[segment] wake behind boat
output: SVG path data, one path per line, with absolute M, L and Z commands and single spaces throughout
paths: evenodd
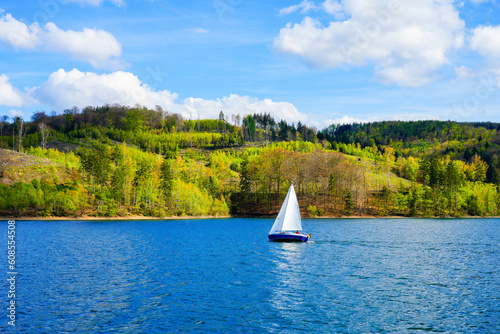
M 283 203 L 279 213 L 268 235 L 269 241 L 278 241 L 289 242 L 293 241 L 302 242 L 307 242 L 310 236 L 306 235 L 302 233 L 302 225 L 299 204 L 292 184 L 289 189 L 286 197 Z

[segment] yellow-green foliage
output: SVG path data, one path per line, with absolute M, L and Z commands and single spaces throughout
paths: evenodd
M 190 216 L 200 216 L 213 215 L 217 216 L 224 215 L 228 215 L 229 211 L 226 203 L 223 198 L 220 200 L 212 198 L 209 194 L 202 190 L 192 183 L 186 183 L 182 180 L 176 179 L 173 184 L 172 199 L 172 204 L 175 214 L 179 216 L 189 215 Z
M 498 215 L 499 196 L 496 185 L 484 183 L 489 167 L 478 155 L 466 162 L 445 157 L 428 159 L 416 157 L 397 156 L 392 147 L 383 147 L 380 152 L 376 146 L 362 148 L 359 144 L 338 144 L 335 148 L 350 155 L 327 149 L 329 145 L 298 141 L 271 143 L 266 146 L 204 151 L 196 148 L 179 151 L 180 155 L 167 154 L 168 160 L 164 156 L 123 144 L 116 146 L 91 143 L 76 154 L 33 148 L 27 150 L 28 155 L 13 154 L 12 161 L 19 159 L 30 162 L 3 169 L 4 176 L 15 175 L 20 181 L 41 180 L 27 186 L 1 187 L 0 210 L 10 210 L 19 214 L 31 210 L 44 215 L 75 215 L 86 214 L 108 216 L 133 214 L 163 216 L 174 215 L 189 216 L 228 215 L 230 211 L 247 213 L 271 214 L 286 192 L 290 183 L 294 183 L 300 201 L 306 202 L 302 209 L 311 215 L 354 213 L 439 216 L 455 215 Z M 107 157 L 104 168 L 107 172 L 97 180 L 97 170 L 90 169 L 86 159 L 98 159 L 101 153 Z M 174 140 L 193 140 L 192 134 L 181 132 L 160 135 L 179 136 Z M 220 134 L 199 134 L 201 138 L 211 139 Z M 20 199 L 15 206 L 12 199 Z M 97 154 L 85 155 L 85 151 Z
M 35 147 L 37 148 L 30 147 L 25 153 L 39 157 L 46 158 L 54 162 L 62 164 L 68 168 L 80 168 L 80 160 L 73 152 L 65 153 L 59 151 L 51 148 L 49 149 L 43 149 L 40 147 Z
M 226 153 L 222 151 L 216 151 L 210 155 L 209 164 L 214 174 L 218 179 L 223 180 L 236 179 L 240 176 L 235 171 L 231 170 L 231 165 L 235 158 L 235 157 Z

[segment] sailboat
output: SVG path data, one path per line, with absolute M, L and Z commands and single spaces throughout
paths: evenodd
M 289 189 L 278 215 L 268 235 L 269 241 L 288 241 L 307 242 L 310 236 L 306 235 L 302 233 L 302 225 L 299 204 L 292 184 Z

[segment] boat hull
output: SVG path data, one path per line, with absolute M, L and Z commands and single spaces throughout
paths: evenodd
M 307 235 L 299 234 L 270 234 L 268 235 L 269 241 L 284 242 L 307 242 L 309 237 Z

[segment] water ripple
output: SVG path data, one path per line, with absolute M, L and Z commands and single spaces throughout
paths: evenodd
M 337 333 L 406 333 L 437 332 L 500 333 L 500 247 L 499 220 L 307 220 L 303 223 L 314 236 L 309 243 L 269 243 L 266 234 L 273 220 L 261 219 L 227 219 L 220 220 L 109 222 L 18 222 L 18 328 L 20 333 L 156 333 L 183 332 L 290 333 L 310 332 Z M 0 222 L 4 232 L 8 222 Z M 7 240 L 2 240 L 0 246 L 4 247 Z M 2 309 L 8 307 L 4 299 Z

